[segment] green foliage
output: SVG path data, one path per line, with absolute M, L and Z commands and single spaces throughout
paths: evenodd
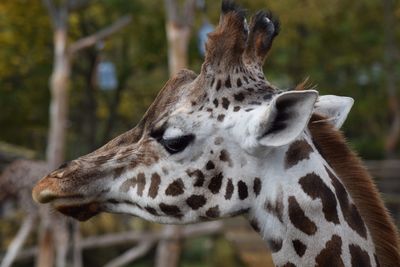
M 264 7 L 272 9 L 280 17 L 282 24 L 281 33 L 275 42 L 265 66 L 265 72 L 268 79 L 282 88 L 290 88 L 308 76 L 322 94 L 352 95 L 356 102 L 344 129 L 351 142 L 361 155 L 368 158 L 379 158 L 383 156 L 383 145 L 389 126 L 388 101 L 386 91 L 386 75 L 384 65 L 384 30 L 382 1 L 374 0 L 352 1 L 337 0 L 269 1 L 267 7 L 264 0 L 244 0 L 239 2 L 251 12 Z M 107 40 L 101 51 L 93 47 L 80 52 L 73 64 L 70 91 L 70 121 L 68 131 L 68 159 L 85 153 L 102 144 L 110 138 L 134 126 L 168 78 L 164 12 L 164 6 L 158 1 L 95 0 L 87 9 L 73 13 L 70 17 L 70 42 L 100 30 L 125 14 L 132 14 L 133 20 L 130 25 Z M 52 66 L 52 34 L 48 16 L 40 0 L 0 1 L 0 140 L 24 146 L 39 151 L 43 156 L 46 144 L 49 100 L 48 81 Z M 103 60 L 110 60 L 116 64 L 120 86 L 121 98 L 117 110 L 111 134 L 106 134 L 110 111 L 116 92 L 103 92 L 90 82 L 94 63 Z M 189 53 L 191 69 L 199 72 L 202 60 L 197 51 L 196 33 L 204 18 L 197 12 Z M 216 25 L 219 17 L 219 1 L 211 1 L 207 2 L 206 17 Z M 396 2 L 394 13 L 398 21 L 400 15 L 400 2 Z M 396 41 L 399 45 L 400 28 L 396 27 Z M 400 73 L 400 66 L 398 62 L 396 68 Z
M 47 82 L 52 60 L 51 40 L 50 27 L 47 16 L 39 0 L 29 1 L 17 0 L 15 1 L 0 1 L 0 8 L 0 112 L 0 140 L 28 147 L 39 151 L 43 151 L 43 144 L 47 131 L 48 92 L 47 87 Z

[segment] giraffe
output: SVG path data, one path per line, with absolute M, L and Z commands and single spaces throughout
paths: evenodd
M 400 266 L 398 234 L 373 182 L 358 158 L 348 147 L 339 130 L 354 103 L 351 98 L 331 95 L 319 96 L 317 90 L 308 90 L 300 86 L 293 90 L 283 91 L 271 84 L 264 76 L 262 68 L 274 39 L 279 34 L 280 22 L 270 12 L 258 11 L 247 25 L 244 10 L 230 1 L 223 1 L 219 25 L 209 36 L 206 46 L 206 56 L 199 75 L 189 70 L 182 70 L 167 82 L 136 127 L 122 134 L 94 152 L 64 164 L 40 180 L 33 190 L 33 198 L 40 203 L 51 203 L 59 212 L 84 221 L 101 212 L 127 213 L 155 222 L 169 224 L 186 224 L 240 215 L 244 215 L 269 246 L 276 266 Z

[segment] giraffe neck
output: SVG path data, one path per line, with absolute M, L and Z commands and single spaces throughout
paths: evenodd
M 262 191 L 251 210 L 249 217 L 251 224 L 261 235 L 268 245 L 272 253 L 275 264 L 281 266 L 376 266 L 375 249 L 372 239 L 368 230 L 352 200 L 340 180 L 331 168 L 318 152 L 308 136 L 305 134 L 289 146 L 271 152 L 265 162 L 273 162 L 274 165 L 265 168 Z

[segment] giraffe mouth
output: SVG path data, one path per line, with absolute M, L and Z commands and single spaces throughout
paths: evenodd
M 102 211 L 100 204 L 101 203 L 95 202 L 88 202 L 90 203 L 78 204 L 58 204 L 60 205 L 54 204 L 54 208 L 61 213 L 67 216 L 69 216 L 80 221 L 85 221 L 98 214 Z
M 58 197 L 60 198 L 53 199 L 51 204 L 53 208 L 64 215 L 71 217 L 80 221 L 85 221 L 98 214 L 102 212 L 101 203 L 97 201 L 93 200 L 85 200 L 83 196 L 79 195 L 73 195 L 75 196 Z

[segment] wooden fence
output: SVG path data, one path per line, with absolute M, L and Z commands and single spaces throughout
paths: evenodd
M 400 160 L 370 160 L 365 162 L 368 169 L 374 178 L 381 192 L 387 207 L 388 207 L 397 223 L 398 226 L 400 226 Z

